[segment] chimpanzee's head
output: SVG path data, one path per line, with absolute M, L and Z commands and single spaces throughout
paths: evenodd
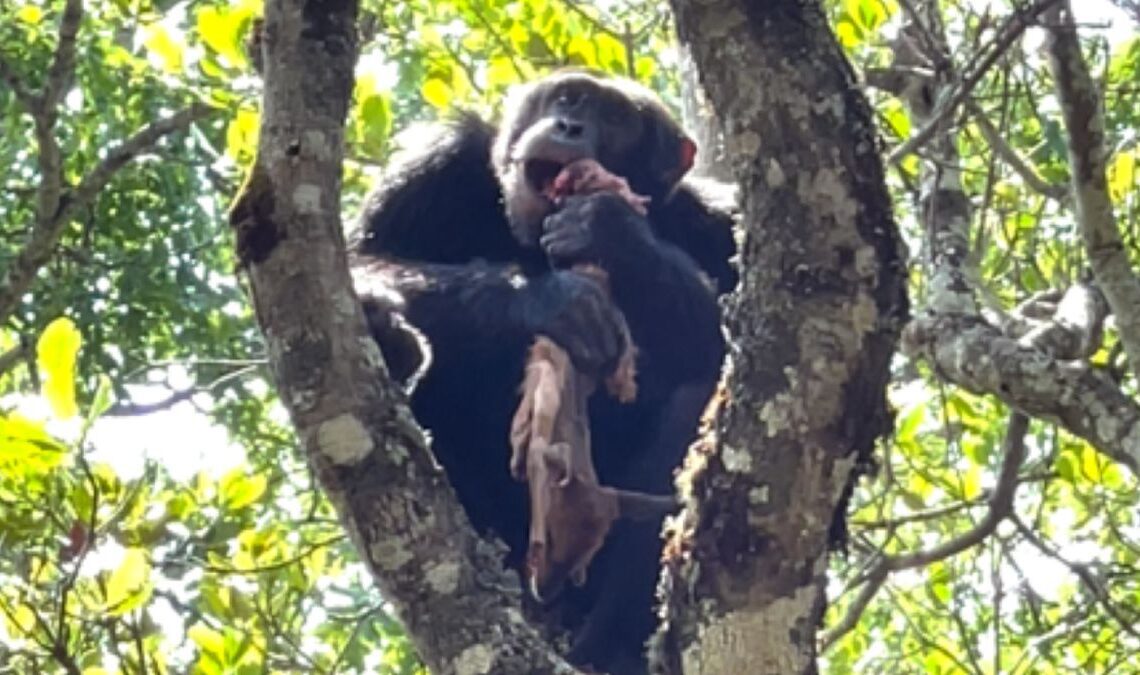
M 534 245 L 540 236 L 543 219 L 554 209 L 544 192 L 566 164 L 588 157 L 599 162 L 606 170 L 626 179 L 633 191 L 657 201 L 665 198 L 692 165 L 696 147 L 653 92 L 629 80 L 605 77 L 582 71 L 561 71 L 518 88 L 508 96 L 492 159 L 503 190 L 506 211 L 515 237 L 524 244 Z

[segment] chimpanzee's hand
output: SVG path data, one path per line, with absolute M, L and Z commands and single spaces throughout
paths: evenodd
M 593 263 L 612 273 L 614 267 L 634 265 L 654 242 L 653 235 L 646 218 L 637 212 L 627 200 L 615 192 L 605 191 L 591 194 L 567 196 L 563 206 L 544 220 L 544 232 L 540 242 L 552 264 L 558 267 L 571 266 L 578 263 Z
M 523 309 L 525 322 L 531 332 L 548 336 L 568 353 L 576 368 L 588 373 L 602 373 L 611 371 L 619 357 L 627 347 L 622 316 L 607 294 L 597 282 L 579 273 L 561 270 L 533 282 L 532 292 L 527 295 Z

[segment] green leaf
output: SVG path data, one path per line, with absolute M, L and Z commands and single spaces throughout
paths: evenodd
M 41 393 L 47 400 L 55 416 L 62 420 L 69 419 L 79 413 L 75 398 L 75 372 L 77 355 L 83 339 L 74 323 L 64 316 L 51 322 L 40 336 L 37 345 L 37 363 L 43 377 Z

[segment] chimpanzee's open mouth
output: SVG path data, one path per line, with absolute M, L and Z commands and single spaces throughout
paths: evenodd
M 541 194 L 547 195 L 552 184 L 567 163 L 554 160 L 538 158 L 524 160 L 523 166 L 524 172 L 527 183 L 532 189 Z

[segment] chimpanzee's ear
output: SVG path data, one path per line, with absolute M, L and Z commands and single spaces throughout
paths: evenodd
M 677 509 L 679 505 L 676 499 L 671 496 L 654 495 L 638 492 L 615 489 L 614 492 L 617 496 L 619 517 L 634 521 L 645 521 L 662 517 Z
M 684 133 L 677 132 L 666 144 L 669 156 L 665 157 L 662 165 L 664 169 L 662 176 L 663 182 L 670 188 L 678 184 L 681 180 L 694 165 L 697 147 L 694 141 Z

